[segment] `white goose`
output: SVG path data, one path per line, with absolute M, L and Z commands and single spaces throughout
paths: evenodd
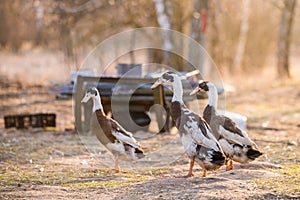
M 109 141 L 106 145 L 107 149 L 111 151 L 114 157 L 115 164 L 114 169 L 117 173 L 120 170 L 118 162 L 118 158 L 125 160 L 136 160 L 140 158 L 144 157 L 144 154 L 140 144 L 136 140 L 131 133 L 125 130 L 119 123 L 112 119 L 106 116 L 104 112 L 102 107 L 100 95 L 97 89 L 94 87 L 87 90 L 85 95 L 81 101 L 81 103 L 85 103 L 92 99 L 93 101 L 93 112 L 95 112 L 100 126 L 102 130 L 99 130 L 106 136 Z
M 212 82 L 204 81 L 200 81 L 198 87 L 194 89 L 191 93 L 191 95 L 195 94 L 199 92 L 204 91 L 208 93 L 208 102 L 204 110 L 203 115 L 204 119 L 209 123 L 213 131 L 214 135 L 219 142 L 225 154 L 231 159 L 226 169 L 228 170 L 233 169 L 233 164 L 232 160 L 241 163 L 247 163 L 254 160 L 263 154 L 257 149 L 257 145 L 249 137 L 247 133 L 239 128 L 238 125 L 229 118 L 222 115 L 218 114 L 217 110 L 217 106 L 218 96 L 217 89 Z
M 218 142 L 212 134 L 211 130 L 209 126 L 202 117 L 191 111 L 184 105 L 183 98 L 183 92 L 182 83 L 178 75 L 172 72 L 166 72 L 152 85 L 152 89 L 156 88 L 160 84 L 168 85 L 172 86 L 173 90 L 173 96 L 171 104 L 170 112 L 172 117 L 179 132 L 181 138 L 182 144 L 190 160 L 190 166 L 188 176 L 193 176 L 193 166 L 195 160 L 203 169 L 203 177 L 206 177 L 206 170 L 215 170 L 219 168 L 226 163 L 226 159 L 220 146 Z

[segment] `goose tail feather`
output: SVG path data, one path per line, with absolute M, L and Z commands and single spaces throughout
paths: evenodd
M 213 164 L 221 166 L 225 164 L 226 162 L 226 158 L 225 156 L 222 152 L 218 151 L 213 151 L 212 156 L 212 162 Z
M 246 154 L 248 158 L 252 159 L 253 160 L 257 158 L 263 154 L 264 153 L 262 153 L 258 150 L 255 149 L 251 147 L 251 149 L 250 147 Z

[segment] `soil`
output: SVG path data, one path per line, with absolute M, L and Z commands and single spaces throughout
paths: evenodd
M 300 82 L 293 82 L 272 84 L 262 87 L 240 88 L 235 92 L 226 94 L 227 110 L 240 113 L 248 117 L 248 134 L 265 154 L 258 159 L 248 164 L 242 164 L 234 163 L 234 170 L 225 171 L 225 166 L 214 172 L 209 172 L 205 178 L 201 178 L 202 170 L 197 164 L 194 168 L 195 177 L 185 177 L 188 171 L 188 160 L 185 154 L 181 151 L 176 129 L 170 133 L 158 134 L 151 132 L 138 132 L 136 135 L 148 154 L 145 159 L 133 163 L 121 162 L 122 172 L 116 173 L 111 172 L 112 163 L 110 154 L 104 149 L 100 148 L 92 152 L 75 130 L 72 109 L 72 100 L 56 100 L 54 95 L 49 94 L 43 86 L 25 86 L 9 83 L 0 83 L 0 178 L 0 199 L 145 199 L 290 199 L 300 199 L 300 168 Z M 34 129 L 19 130 L 13 129 L 4 129 L 3 116 L 9 114 L 32 113 L 38 112 L 54 112 L 57 116 L 57 126 L 56 130 Z M 206 100 L 200 100 L 199 105 L 204 106 Z

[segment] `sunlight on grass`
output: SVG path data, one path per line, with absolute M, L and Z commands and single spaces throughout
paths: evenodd
M 77 178 L 80 174 L 79 172 L 62 173 L 63 172 L 39 172 L 35 169 L 27 171 L 19 170 L 17 172 L 13 172 L 2 174 L 0 174 L 0 185 L 3 186 L 14 186 L 22 184 L 37 185 L 53 185 L 76 180 Z
M 272 172 L 281 174 L 281 176 L 275 177 L 265 178 L 265 177 L 254 180 L 253 181 L 259 188 L 270 191 L 282 195 L 300 195 L 300 184 L 299 186 L 300 178 L 300 170 L 299 165 L 295 164 L 284 164 L 282 169 L 277 169 L 271 170 Z
M 109 181 L 95 181 L 81 182 L 77 182 L 64 184 L 64 186 L 70 187 L 85 188 L 98 188 L 115 189 L 121 187 L 130 183 L 133 183 L 137 181 L 129 180 L 111 180 Z
M 147 175 L 138 174 L 133 172 L 120 172 L 122 173 L 112 174 L 106 174 L 109 176 L 100 176 L 105 179 L 97 179 L 97 177 L 91 177 L 87 180 L 82 181 L 79 179 L 76 180 L 71 182 L 65 183 L 63 185 L 68 187 L 85 188 L 100 188 L 113 189 L 122 187 L 129 184 L 135 184 L 154 179 L 154 177 Z

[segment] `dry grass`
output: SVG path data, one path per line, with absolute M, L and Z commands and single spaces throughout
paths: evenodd
M 226 96 L 227 109 L 248 116 L 248 123 L 249 135 L 257 142 L 264 154 L 258 161 L 245 165 L 236 164 L 234 170 L 226 172 L 224 167 L 215 172 L 209 172 L 207 178 L 200 178 L 202 172 L 199 166 L 195 166 L 195 177 L 191 178 L 182 177 L 187 174 L 188 164 L 186 156 L 180 156 L 172 163 L 154 167 L 139 162 L 136 167 L 132 164 L 127 168 L 123 165 L 124 172 L 118 174 L 110 173 L 109 168 L 103 164 L 98 155 L 92 155 L 85 148 L 76 131 L 65 131 L 66 128 L 73 128 L 72 104 L 70 100 L 58 101 L 41 86 L 24 86 L 16 84 L 0 84 L 0 127 L 3 127 L 3 116 L 7 114 L 15 114 L 34 111 L 45 112 L 55 112 L 57 116 L 58 127 L 56 131 L 47 131 L 39 129 L 23 130 L 7 130 L 0 128 L 0 199 L 7 199 L 117 199 L 249 199 L 300 198 L 300 171 L 299 167 L 300 159 L 300 82 L 297 80 L 285 82 L 270 82 L 270 80 L 257 80 L 248 78 L 247 83 L 237 86 L 237 91 Z M 176 145 L 176 135 L 172 134 L 158 135 L 150 139 L 140 141 L 148 152 L 165 146 L 171 139 Z M 156 161 L 166 164 L 164 155 L 156 157 Z M 235 79 L 246 80 L 242 76 Z M 200 101 L 202 106 L 206 101 Z

